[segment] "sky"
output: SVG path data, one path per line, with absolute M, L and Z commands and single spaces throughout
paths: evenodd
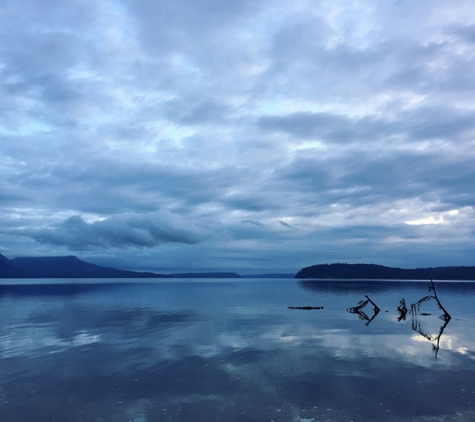
M 406 268 L 475 264 L 475 3 L 471 0 L 410 1 L 352 0 L 310 1 L 192 0 L 3 0 L 0 4 L 0 253 L 7 257 L 75 255 L 89 262 L 119 268 L 161 272 L 198 271 L 235 271 L 242 274 L 292 272 L 309 265 L 334 262 L 371 263 Z

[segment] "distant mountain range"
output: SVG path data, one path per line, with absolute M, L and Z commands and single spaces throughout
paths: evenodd
M 158 274 L 149 272 L 139 272 L 123 270 L 96 265 L 81 260 L 75 256 L 41 257 L 19 257 L 10 260 L 0 253 L 0 279 L 3 278 L 241 278 L 245 277 L 233 272 L 211 272 L 189 273 Z M 284 275 L 278 274 L 265 274 L 254 277 L 258 278 L 274 278 Z M 294 274 L 289 274 L 287 278 L 292 278 Z
M 298 279 L 374 279 L 411 280 L 427 280 L 431 279 L 438 280 L 475 280 L 475 267 L 444 267 L 426 268 L 408 269 L 394 268 L 371 264 L 354 264 L 336 263 L 334 264 L 325 264 L 315 265 L 301 269 L 294 277 Z
M 166 278 L 172 276 L 147 272 L 137 272 L 104 267 L 83 261 L 74 256 L 48 257 L 23 257 L 15 258 L 10 260 L 4 256 L 0 254 L 0 278 Z
M 170 274 L 160 274 L 148 272 L 140 272 L 104 267 L 83 261 L 75 256 L 43 257 L 19 257 L 11 260 L 0 254 L 0 278 L 123 278 L 258 278 L 283 278 L 310 279 L 389 279 L 412 280 L 475 280 L 475 267 L 444 267 L 409 269 L 394 268 L 371 264 L 350 264 L 340 263 L 315 265 L 301 269 L 295 276 L 291 274 L 256 274 L 251 276 L 247 275 L 243 276 L 233 272 L 174 273 Z

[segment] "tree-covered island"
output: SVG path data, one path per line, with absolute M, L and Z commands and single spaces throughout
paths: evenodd
M 376 279 L 421 280 L 427 280 L 431 279 L 438 280 L 475 280 L 475 266 L 421 268 L 411 269 L 395 268 L 372 264 L 357 264 L 335 263 L 333 264 L 324 264 L 314 265 L 301 269 L 294 277 L 298 279 Z

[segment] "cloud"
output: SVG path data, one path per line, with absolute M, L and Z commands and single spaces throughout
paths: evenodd
M 250 220 L 242 220 L 242 223 L 245 224 L 249 224 L 260 227 L 261 226 L 263 226 L 263 224 L 258 221 Z
M 450 219 L 448 211 L 475 208 L 474 73 L 472 2 L 427 1 L 386 3 L 367 1 L 289 4 L 280 0 L 219 2 L 212 0 L 74 2 L 69 5 L 57 0 L 7 1 L 0 12 L 0 217 L 0 245 L 8 255 L 61 254 L 65 247 L 81 249 L 105 264 L 123 264 L 116 250 L 127 246 L 130 267 L 158 265 L 180 271 L 200 264 L 204 270 L 264 266 L 267 273 L 275 265 L 297 267 L 312 264 L 314 259 L 357 260 L 400 265 L 423 260 L 434 265 L 445 261 L 473 263 L 473 212 L 465 211 Z M 446 246 L 449 230 L 456 232 L 459 241 Z M 424 244 L 426 255 L 414 254 L 416 244 Z M 179 222 L 155 211 L 170 210 Z M 290 223 L 295 230 L 284 230 L 280 221 Z
M 157 212 L 145 214 L 127 213 L 115 215 L 105 219 L 91 223 L 86 222 L 81 216 L 72 216 L 56 226 L 35 231 L 31 235 L 37 242 L 65 246 L 73 250 L 87 249 L 91 247 L 110 248 L 125 248 L 129 247 L 150 248 L 168 242 L 177 243 L 194 244 L 203 240 L 203 234 L 197 227 L 165 209 L 161 209 Z

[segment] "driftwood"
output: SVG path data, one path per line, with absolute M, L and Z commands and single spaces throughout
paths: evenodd
M 366 299 L 365 301 L 360 301 L 358 305 L 359 306 L 347 308 L 347 312 L 352 313 L 358 314 L 359 318 L 367 321 L 366 325 L 369 325 L 372 321 L 378 314 L 380 312 L 380 308 L 366 295 L 363 295 L 367 298 Z M 363 311 L 363 308 L 370 302 L 373 306 L 373 314 L 371 318 Z
M 404 297 L 401 299 L 397 308 L 399 314 L 398 321 L 405 321 L 408 313 L 412 313 L 412 329 L 420 334 L 425 338 L 435 343 L 433 347 L 436 359 L 440 346 L 440 339 L 446 327 L 452 318 L 440 301 L 437 294 L 433 280 L 431 278 L 430 283 L 429 292 L 433 292 L 411 305 L 411 310 L 408 310 Z M 421 304 L 432 299 L 436 300 L 439 309 L 444 313 L 438 317 L 445 322 L 440 328 L 438 335 L 431 335 L 425 332 L 418 317 L 432 315 L 425 312 L 420 313 Z M 359 301 L 358 306 L 347 308 L 346 312 L 357 314 L 360 319 L 367 321 L 366 325 L 370 324 L 380 312 L 380 308 L 372 301 L 368 295 L 364 295 L 366 299 Z M 322 306 L 289 306 L 288 309 L 299 310 L 318 310 L 325 308 Z M 364 311 L 369 302 L 373 307 L 373 313 L 371 317 Z
M 303 310 L 317 310 L 324 309 L 324 307 L 322 306 L 313 307 L 311 306 L 305 306 L 301 307 L 289 306 L 288 309 Z
M 435 299 L 438 305 L 439 309 L 441 309 L 443 313 L 439 318 L 445 321 L 449 321 L 451 320 L 451 316 L 450 315 L 443 306 L 438 297 L 437 294 L 433 280 L 431 278 L 431 286 L 429 287 L 429 291 L 433 291 L 433 295 L 428 295 L 424 297 L 417 302 L 411 305 L 411 310 L 413 314 L 418 313 L 420 309 L 421 304 L 432 299 Z
M 411 305 L 412 319 L 412 329 L 417 332 L 430 341 L 435 342 L 433 345 L 433 349 L 435 352 L 436 359 L 440 348 L 440 340 L 443 333 L 451 318 L 450 314 L 446 310 L 443 306 L 439 299 L 432 278 L 431 281 L 431 285 L 428 290 L 433 292 L 433 295 L 428 295 L 422 298 L 417 302 Z M 444 313 L 438 317 L 445 322 L 440 328 L 438 335 L 431 335 L 425 332 L 418 318 L 419 315 L 424 316 L 431 315 L 425 312 L 419 313 L 421 304 L 432 299 L 435 299 L 437 303 L 440 310 Z
M 406 306 L 404 298 L 402 298 L 397 309 L 398 313 L 399 313 L 398 322 L 402 320 L 406 321 L 406 316 L 408 312 L 408 310 Z

